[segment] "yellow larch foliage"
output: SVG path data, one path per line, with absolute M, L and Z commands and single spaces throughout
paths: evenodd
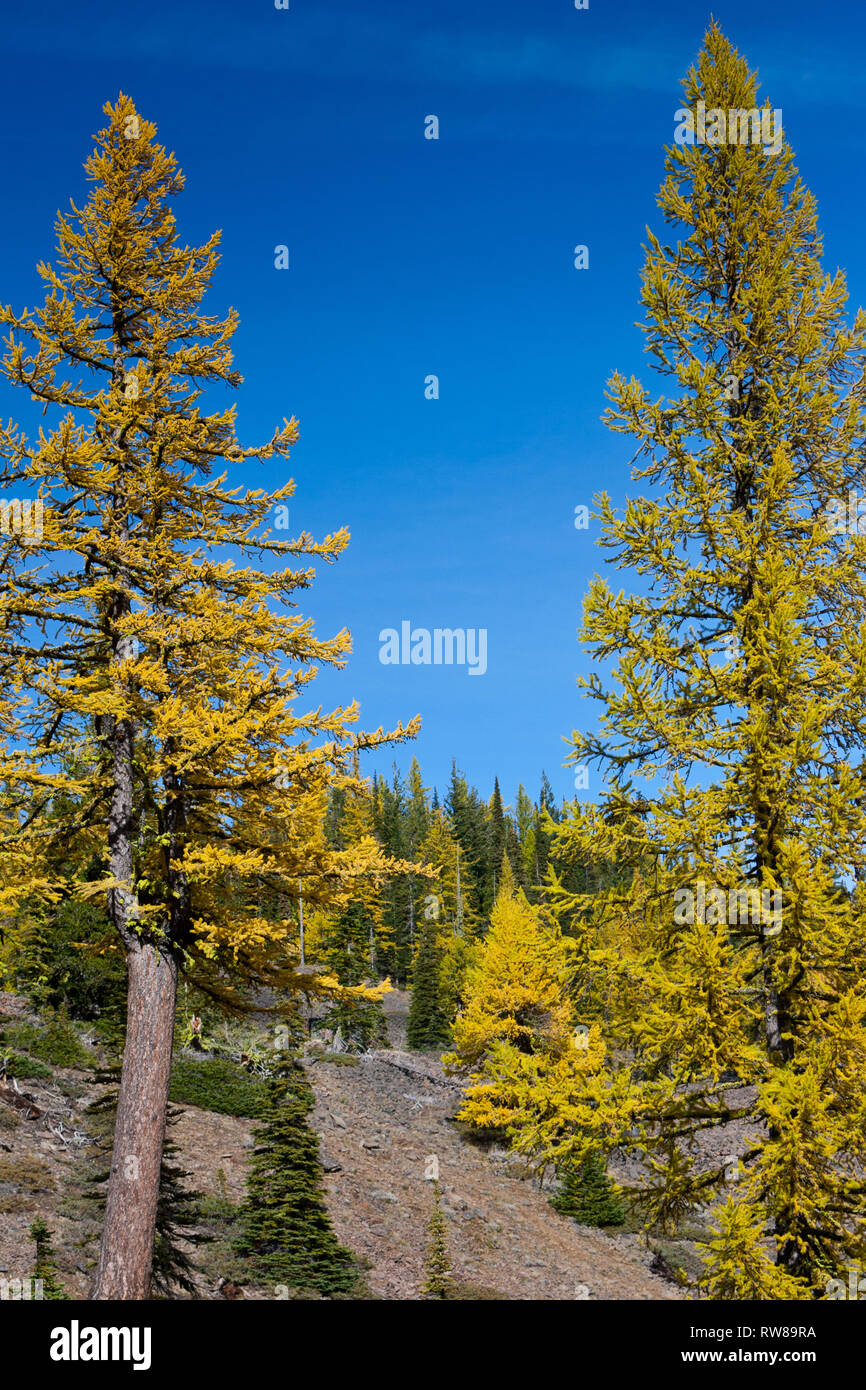
M 358 707 L 303 707 L 319 667 L 343 667 L 352 644 L 347 630 L 321 639 L 296 604 L 314 578 L 314 562 L 333 563 L 349 541 L 345 527 L 317 541 L 306 531 L 278 540 L 270 527 L 296 492 L 293 480 L 268 489 L 229 482 L 229 475 L 286 459 L 298 436 L 297 420 L 287 417 L 263 443 L 243 445 L 224 392 L 241 384 L 230 349 L 239 316 L 212 317 L 202 305 L 218 263 L 219 232 L 198 248 L 180 240 L 172 204 L 185 182 L 175 159 L 156 139 L 156 127 L 121 93 L 85 166 L 90 196 L 57 219 L 57 262 L 38 266 L 47 293 L 37 310 L 0 309 L 7 333 L 2 375 L 41 405 L 46 422 L 31 439 L 13 422 L 0 429 L 0 485 L 42 509 L 38 533 L 0 537 L 0 659 L 9 711 L 1 762 L 3 853 L 27 867 L 17 895 L 38 889 L 46 842 L 64 845 L 70 866 L 95 857 L 105 865 L 102 881 L 81 891 L 102 893 L 127 959 L 130 986 L 127 1035 L 115 1138 L 118 1153 L 136 1155 L 138 1180 L 127 1182 L 122 1163 L 112 1167 L 94 1298 L 147 1298 L 179 967 L 199 968 L 224 989 L 226 970 L 265 972 L 296 957 L 294 914 L 264 913 L 258 905 L 263 890 L 291 901 L 301 878 L 310 903 L 340 902 L 346 881 L 389 869 L 386 858 L 373 842 L 334 852 L 321 826 L 328 790 L 349 778 L 358 751 L 414 735 L 418 721 L 368 734 L 354 731 Z M 78 887 L 55 861 L 55 888 Z

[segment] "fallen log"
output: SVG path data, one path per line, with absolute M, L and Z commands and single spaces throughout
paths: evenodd
M 459 1091 L 463 1089 L 460 1082 L 428 1072 L 417 1066 L 412 1065 L 384 1050 L 373 1050 L 365 1055 L 376 1061 L 384 1063 L 416 1079 L 423 1080 L 436 1085 Z
M 26 1093 L 20 1092 L 14 1082 L 11 1086 L 4 1077 L 0 1077 L 0 1099 L 23 1114 L 24 1119 L 36 1119 L 41 1117 L 42 1111 L 36 1106 L 34 1097 Z

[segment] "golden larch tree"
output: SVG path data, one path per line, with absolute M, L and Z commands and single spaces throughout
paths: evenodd
M 206 397 L 239 385 L 230 346 L 238 315 L 210 318 L 201 305 L 218 262 L 218 232 L 199 248 L 181 243 L 171 203 L 184 184 L 175 158 L 156 142 L 156 130 L 121 93 L 85 167 L 91 191 L 85 204 L 57 217 L 57 264 L 38 266 L 47 291 L 41 309 L 1 312 L 9 331 L 3 371 L 42 405 L 47 423 L 32 440 L 11 423 L 0 434 L 3 485 L 38 497 L 43 509 L 42 536 L 26 546 L 12 535 L 3 543 L 0 652 L 11 701 L 3 766 L 5 851 L 37 866 L 44 837 L 101 855 L 105 876 L 88 890 L 104 894 L 128 964 L 128 1020 L 107 1206 L 93 1298 L 147 1297 L 170 1068 L 178 968 L 198 961 L 224 974 L 283 952 L 293 924 L 259 913 L 253 885 L 270 882 L 293 899 L 301 877 L 309 904 L 340 900 L 343 875 L 371 874 L 383 858 L 371 841 L 347 854 L 328 848 L 322 827 L 328 788 L 348 774 L 355 751 L 415 733 L 415 722 L 388 735 L 352 733 L 357 706 L 297 711 L 318 665 L 342 666 L 351 647 L 347 631 L 321 641 L 295 602 L 313 580 L 312 561 L 334 562 L 348 542 L 345 529 L 316 542 L 308 533 L 277 540 L 267 524 L 294 493 L 293 482 L 271 492 L 227 486 L 227 467 L 286 457 L 298 434 L 296 420 L 286 420 L 265 444 L 245 448 L 236 438 L 234 408 L 215 408 Z

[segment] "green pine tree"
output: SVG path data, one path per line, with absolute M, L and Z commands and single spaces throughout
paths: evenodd
M 605 1158 L 599 1150 L 593 1150 L 582 1163 L 576 1165 L 570 1164 L 563 1170 L 561 1190 L 550 1202 L 560 1214 L 570 1217 L 583 1225 L 600 1227 L 623 1225 L 625 1218 L 625 1211 L 614 1186 L 607 1174 Z
M 451 1042 L 451 1030 L 442 978 L 442 950 L 438 943 L 437 922 L 432 919 L 423 921 L 413 979 L 413 986 L 407 1026 L 407 1043 L 411 1050 L 442 1049 Z
M 489 803 L 486 841 L 485 888 L 484 908 L 489 913 L 496 898 L 507 836 L 505 813 L 498 778 L 494 778 L 494 790 Z
M 445 806 L 453 833 L 460 846 L 463 870 L 474 901 L 487 912 L 492 905 L 492 874 L 488 874 L 488 843 L 487 809 L 474 787 L 470 788 L 463 774 L 452 761 L 452 774 Z
M 354 900 L 343 909 L 329 930 L 325 953 L 325 965 L 342 985 L 357 986 L 368 981 L 372 974 L 369 955 L 373 917 L 364 901 Z M 344 1041 L 354 1048 L 387 1047 L 387 1029 L 379 1002 L 349 999 L 336 1001 L 328 1012 L 327 1023 L 330 1028 L 339 1031 Z
M 163 1297 L 170 1297 L 179 1289 L 191 1294 L 196 1291 L 194 1276 L 198 1271 L 189 1249 L 208 1242 L 213 1238 L 200 1230 L 200 1205 L 202 1194 L 184 1185 L 189 1175 L 175 1163 L 179 1148 L 168 1138 L 163 1148 L 152 1266 L 152 1292 Z M 88 1107 L 88 1126 L 99 1149 L 98 1158 L 85 1160 L 82 1178 L 82 1193 L 93 1220 L 102 1222 L 105 1209 L 105 1185 L 109 1177 L 111 1149 L 117 1114 L 117 1084 L 121 1067 L 116 1064 L 104 1068 L 96 1077 L 97 1081 L 112 1087 Z M 181 1111 L 169 1105 L 166 1120 L 167 1132 L 178 1121 Z
M 180 1150 L 168 1137 L 163 1150 L 152 1268 L 152 1291 L 167 1298 L 180 1289 L 193 1295 L 196 1291 L 194 1277 L 197 1269 L 188 1249 L 209 1242 L 214 1238 L 200 1230 L 200 1194 L 184 1185 L 190 1174 L 175 1162 Z M 167 1129 L 176 1124 L 182 1111 L 170 1106 L 167 1113 Z
M 43 1300 L 65 1300 L 67 1296 L 64 1287 L 58 1278 L 56 1256 L 53 1247 L 52 1233 L 42 1218 L 38 1218 L 30 1227 L 30 1234 L 36 1245 L 36 1260 L 31 1276 L 32 1281 L 41 1281 L 42 1288 L 41 1295 Z
M 428 1242 L 424 1265 L 426 1278 L 421 1287 L 421 1293 L 425 1298 L 445 1300 L 448 1296 L 451 1286 L 451 1263 L 447 1248 L 446 1231 L 446 1222 L 441 1206 L 441 1199 L 438 1181 L 433 1180 L 433 1204 L 427 1228 Z
M 266 1120 L 254 1131 L 257 1144 L 247 1183 L 247 1195 L 239 1210 L 243 1233 L 236 1242 L 237 1252 L 250 1258 L 253 1273 L 262 1278 L 284 1284 L 297 1291 L 315 1291 L 326 1296 L 349 1292 L 358 1284 L 358 1270 L 351 1252 L 339 1245 L 326 1207 L 318 1138 L 307 1122 L 314 1103 L 312 1092 L 301 1065 L 290 1061 L 269 1085 L 270 1101 Z

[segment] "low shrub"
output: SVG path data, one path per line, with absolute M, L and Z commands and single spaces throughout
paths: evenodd
M 39 1161 L 25 1158 L 14 1158 L 0 1157 L 0 1184 L 9 1184 L 13 1187 L 27 1191 L 50 1191 L 55 1189 L 55 1182 L 48 1165 Z
M 73 1026 L 60 1015 L 55 1015 L 42 1026 L 23 1022 L 7 1026 L 0 1035 L 0 1042 L 10 1042 L 13 1047 L 28 1052 L 30 1056 L 56 1067 L 88 1068 L 94 1064 L 93 1054 L 82 1042 Z
M 170 1092 L 171 1102 L 183 1105 L 193 1105 L 206 1110 L 238 1117 L 259 1118 L 264 1114 L 267 1098 L 266 1088 L 233 1063 L 219 1058 L 196 1059 L 178 1056 L 173 1065 Z
M 41 1061 L 26 1054 L 7 1050 L 0 1043 L 0 1052 L 5 1063 L 7 1074 L 11 1077 L 21 1080 L 27 1079 L 49 1081 L 53 1076 L 52 1070 Z

